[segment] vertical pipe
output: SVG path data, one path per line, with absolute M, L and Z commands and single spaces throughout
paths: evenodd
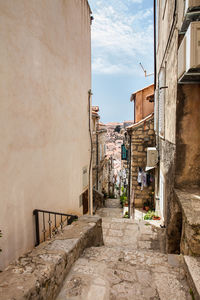
M 128 186 L 128 215 L 130 219 L 131 199 L 131 138 L 132 134 L 130 130 L 129 135 L 129 154 L 128 158 L 129 162 L 129 171 Z
M 91 97 L 92 95 L 91 88 L 88 92 L 88 115 L 89 127 L 90 145 L 90 155 L 89 170 L 89 174 L 88 191 L 88 202 L 89 214 L 92 215 L 93 213 L 92 192 L 91 194 L 91 181 L 92 167 L 93 149 L 92 139 L 91 124 Z
M 156 37 L 157 39 L 156 34 L 156 0 L 154 0 L 154 90 L 156 89 L 157 79 L 156 81 L 157 75 L 157 70 L 156 55 Z
M 98 135 L 98 131 L 96 134 L 96 188 L 98 192 L 98 181 L 99 177 L 98 179 L 99 175 L 99 158 L 98 160 L 99 155 L 98 146 L 99 148 Z

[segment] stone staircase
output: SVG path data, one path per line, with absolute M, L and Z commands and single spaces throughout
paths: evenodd
M 103 222 L 104 246 L 98 247 L 92 247 L 85 250 L 83 255 L 76 262 L 73 266 L 64 283 L 62 290 L 56 299 L 59 300 L 95 300 L 158 300 L 186 300 L 199 299 L 195 290 L 188 285 L 185 269 L 187 259 L 180 255 L 164 254 L 164 229 L 150 225 L 148 222 L 123 219 L 119 215 L 120 211 L 118 207 L 110 209 L 106 208 L 99 210 L 99 215 L 103 217 Z

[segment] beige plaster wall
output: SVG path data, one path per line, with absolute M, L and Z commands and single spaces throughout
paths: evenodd
M 164 103 L 164 136 L 159 138 L 156 145 L 159 147 L 160 162 L 159 167 L 159 172 L 156 173 L 157 178 L 156 179 L 157 184 L 156 187 L 156 195 L 160 199 L 156 209 L 160 210 L 160 214 L 165 221 L 169 218 L 168 213 L 173 193 L 174 177 L 175 155 L 176 133 L 176 114 L 177 92 L 177 62 L 178 40 L 178 29 L 175 28 L 171 37 L 170 44 L 165 54 L 165 52 L 171 27 L 173 23 L 173 19 L 175 0 L 170 0 L 166 1 L 166 5 L 162 6 L 163 1 L 157 0 L 157 7 L 158 14 L 157 23 L 158 40 L 157 47 L 157 89 L 158 87 L 158 81 L 161 68 L 165 68 L 166 80 L 165 84 L 166 88 L 161 91 L 165 94 Z
M 190 85 L 188 84 L 179 86 L 178 93 L 177 121 L 177 140 L 176 163 L 176 185 L 200 185 L 200 124 L 200 118 L 199 114 L 200 108 L 200 84 L 196 84 Z
M 152 85 L 148 87 L 138 92 L 137 92 L 136 96 L 135 105 L 135 115 L 136 121 L 135 119 L 136 124 L 138 122 L 154 111 L 154 103 L 149 102 L 146 98 L 149 94 L 150 95 L 154 93 L 154 85 Z
M 88 126 L 88 91 L 91 87 L 90 42 L 90 10 L 86 0 L 28 0 L 0 0 L 0 100 L 0 133 L 1 139 L 0 144 L 0 229 L 4 232 L 0 242 L 3 251 L 0 255 L 1 269 L 11 261 L 34 246 L 34 220 L 32 214 L 34 208 L 82 214 L 82 207 L 79 207 L 79 195 L 83 192 L 82 175 L 82 167 L 89 166 L 90 148 Z

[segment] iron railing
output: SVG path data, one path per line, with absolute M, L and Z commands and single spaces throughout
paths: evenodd
M 69 214 L 55 212 L 35 209 L 32 214 L 36 217 L 35 218 L 36 241 L 35 246 L 38 246 L 40 243 L 40 232 L 44 233 L 43 234 L 43 240 L 44 242 L 47 238 L 47 237 L 51 239 L 54 235 L 61 231 L 62 232 L 64 225 L 70 225 L 73 221 L 78 219 L 78 216 Z M 40 226 L 40 221 L 42 221 L 42 223 Z

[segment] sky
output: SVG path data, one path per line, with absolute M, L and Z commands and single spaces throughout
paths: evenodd
M 153 76 L 145 78 L 144 73 L 139 64 L 141 62 L 148 74 L 152 74 L 154 69 L 153 64 L 153 0 L 89 0 L 94 19 L 92 25 L 92 81 L 93 105 L 99 105 L 100 111 L 101 121 L 105 123 L 110 122 L 122 122 L 126 120 L 133 120 L 134 112 L 133 103 L 130 102 L 130 97 L 132 93 L 140 89 L 153 83 Z

